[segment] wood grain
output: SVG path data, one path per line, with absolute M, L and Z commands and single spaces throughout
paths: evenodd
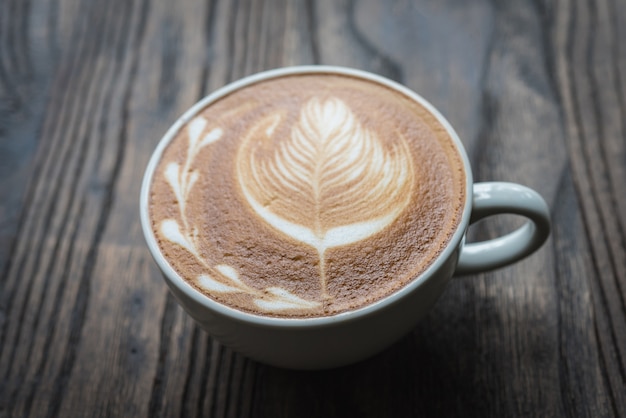
M 0 417 L 145 416 L 153 417 L 480 416 L 626 416 L 626 60 L 626 10 L 618 0 L 446 1 L 367 0 L 357 1 L 151 0 L 0 0 Z M 550 204 L 554 225 L 551 237 L 541 251 L 512 267 L 453 281 L 432 312 L 411 333 L 377 357 L 340 369 L 316 372 L 287 371 L 258 364 L 220 345 L 191 321 L 168 292 L 143 242 L 137 212 L 138 191 L 148 157 L 169 125 L 196 100 L 228 82 L 265 69 L 298 64 L 334 64 L 369 70 L 399 81 L 423 95 L 445 114 L 466 144 L 476 181 L 499 180 L 519 182 L 538 190 Z M 513 216 L 483 221 L 471 229 L 472 240 L 497 236 L 520 224 Z

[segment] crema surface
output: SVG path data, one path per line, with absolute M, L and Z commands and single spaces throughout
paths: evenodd
M 326 316 L 363 307 L 393 293 L 420 275 L 446 246 L 459 223 L 465 199 L 465 178 L 462 161 L 447 131 L 427 109 L 400 92 L 374 82 L 348 76 L 329 74 L 286 75 L 244 87 L 211 103 L 183 126 L 164 150 L 151 182 L 150 213 L 153 230 L 162 254 L 177 273 L 206 296 L 233 308 L 265 316 L 296 317 Z

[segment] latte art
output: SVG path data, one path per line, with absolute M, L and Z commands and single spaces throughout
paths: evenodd
M 151 184 L 150 215 L 160 250 L 177 273 L 208 297 L 234 308 L 261 315 L 294 317 L 331 315 L 367 305 L 401 288 L 420 274 L 444 248 L 458 224 L 464 198 L 464 176 L 460 159 L 445 129 L 427 109 L 398 92 L 375 83 L 342 75 L 291 75 L 256 83 L 231 93 L 208 105 L 180 129 L 163 153 Z
M 291 129 L 291 135 L 281 140 L 273 137 L 276 126 L 281 123 L 281 114 L 269 115 L 253 127 L 242 143 L 237 160 L 237 174 L 244 195 L 256 214 L 279 231 L 316 249 L 319 255 L 322 295 L 327 298 L 324 255 L 328 248 L 354 243 L 380 231 L 396 219 L 409 201 L 414 175 L 408 146 L 400 135 L 387 151 L 374 133 L 362 127 L 345 103 L 334 97 L 323 100 L 313 96 L 304 106 L 298 121 Z
M 163 237 L 171 242 L 183 248 L 193 255 L 199 263 L 210 269 L 212 268 L 201 255 L 198 249 L 198 239 L 199 231 L 196 225 L 192 227 L 190 222 L 187 218 L 185 208 L 192 188 L 199 177 L 199 171 L 190 168 L 196 155 L 203 147 L 216 141 L 222 136 L 222 130 L 218 127 L 206 133 L 207 120 L 199 117 L 190 122 L 188 129 L 189 146 L 184 167 L 174 162 L 168 164 L 164 171 L 164 175 L 172 189 L 177 201 L 180 211 L 182 226 L 174 219 L 166 219 L 162 221 L 160 231 Z M 240 280 L 238 272 L 231 266 L 220 264 L 212 267 L 221 275 L 221 280 L 217 280 L 207 274 L 200 274 L 197 279 L 199 284 L 205 289 L 212 292 L 224 294 L 231 293 L 246 293 L 253 296 L 262 296 L 261 292 L 248 286 Z M 267 300 L 267 297 L 253 300 L 256 305 L 268 311 L 277 311 L 287 309 L 316 307 L 318 303 L 303 300 L 281 288 L 270 288 L 265 291 L 274 296 L 273 300 Z

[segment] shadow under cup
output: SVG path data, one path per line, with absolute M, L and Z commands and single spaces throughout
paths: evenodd
M 473 184 L 469 162 L 460 139 L 446 120 L 435 108 L 417 94 L 394 82 L 373 74 L 346 68 L 322 66 L 306 66 L 279 69 L 253 75 L 220 89 L 195 105 L 174 124 L 161 140 L 150 161 L 143 180 L 140 201 L 140 213 L 143 232 L 152 255 L 163 273 L 166 282 L 179 303 L 205 330 L 222 343 L 258 361 L 281 367 L 300 369 L 320 369 L 346 365 L 366 358 L 382 350 L 409 332 L 434 304 L 453 275 L 479 272 L 512 263 L 528 255 L 541 246 L 549 234 L 550 224 L 548 207 L 537 193 L 525 187 L 510 183 L 485 183 Z M 149 212 L 150 189 L 156 168 L 165 149 L 175 135 L 203 109 L 218 99 L 238 90 L 264 80 L 296 74 L 326 74 L 343 75 L 379 84 L 392 89 L 418 103 L 434 116 L 450 137 L 463 165 L 465 184 L 465 197 L 459 221 L 447 244 L 421 274 L 392 294 L 359 308 L 328 316 L 293 318 L 262 316 L 233 308 L 209 298 L 185 280 L 174 270 L 161 251 L 154 233 Z M 500 213 L 511 213 L 526 216 L 530 220 L 517 230 L 503 237 L 475 244 L 464 244 L 465 231 L 471 222 Z M 228 275 L 235 274 L 227 269 L 223 272 Z

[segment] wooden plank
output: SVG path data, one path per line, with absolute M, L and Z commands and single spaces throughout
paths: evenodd
M 626 414 L 626 377 L 624 363 L 626 347 L 626 317 L 624 287 L 626 283 L 624 248 L 624 229 L 626 213 L 623 209 L 623 193 L 619 191 L 621 181 L 614 177 L 616 173 L 621 173 L 623 178 L 626 133 L 623 121 L 626 109 L 623 105 L 622 71 L 626 63 L 626 55 L 618 53 L 619 33 L 625 15 L 615 2 L 583 2 L 572 4 L 565 2 L 560 7 L 572 12 L 563 17 L 554 34 L 554 47 L 559 87 L 569 141 L 568 146 L 575 187 L 580 200 L 580 206 L 585 227 L 585 240 L 590 244 L 589 282 L 592 289 L 596 335 L 602 374 L 608 387 L 606 392 L 613 414 Z M 600 79 L 599 72 L 607 76 Z

